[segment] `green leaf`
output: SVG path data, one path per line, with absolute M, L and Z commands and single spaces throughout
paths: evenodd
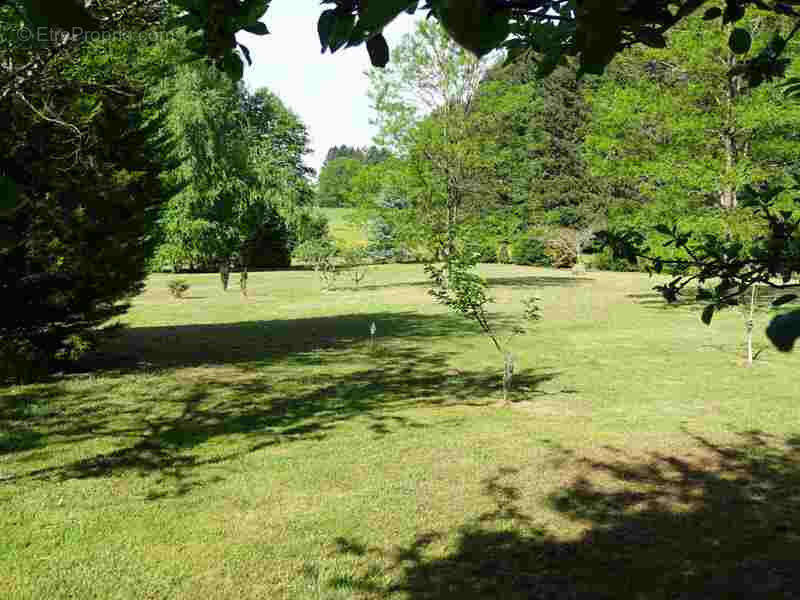
M 85 31 L 93 31 L 99 29 L 100 24 L 85 8 L 82 3 L 76 0 L 62 0 L 58 2 L 52 2 L 52 0 L 23 0 L 26 14 L 35 25 L 47 27 L 58 27 L 66 30 L 81 29 Z
M 716 307 L 713 305 L 707 305 L 703 311 L 701 318 L 702 322 L 707 325 L 710 325 L 712 320 L 715 313 Z
M 772 302 L 772 307 L 778 307 L 792 302 L 800 297 L 796 294 L 788 294 L 780 297 L 776 299 Z
M 196 35 L 189 38 L 186 42 L 186 47 L 193 52 L 197 54 L 202 55 L 206 54 L 208 48 L 206 39 L 204 35 Z
M 358 27 L 368 34 L 382 31 L 384 27 L 394 20 L 401 13 L 417 5 L 417 0 L 381 0 L 368 3 L 365 9 L 363 7 L 359 17 Z
M 7 176 L 0 176 L 0 214 L 7 214 L 12 212 L 18 208 L 19 204 L 19 196 L 16 182 L 11 178 Z
M 237 20 L 246 25 L 255 25 L 264 15 L 269 7 L 271 0 L 245 0 L 243 3 Z
M 174 22 L 176 27 L 185 27 L 190 31 L 192 31 L 203 28 L 207 19 L 205 19 L 197 13 L 193 12 L 189 12 L 175 19 Z
M 336 23 L 336 14 L 334 10 L 326 10 L 321 15 L 318 21 L 318 32 L 323 53 L 328 47 L 330 38 Z
M 746 30 L 741 28 L 737 28 L 732 31 L 729 40 L 729 46 L 732 52 L 736 54 L 743 54 L 748 53 L 752 45 L 752 39 L 750 33 Z
M 727 0 L 727 5 L 725 11 L 724 10 L 723 24 L 733 23 L 737 22 L 743 18 L 745 14 L 745 8 L 736 1 L 738 0 Z
M 783 352 L 788 352 L 792 351 L 797 338 L 800 337 L 800 311 L 795 311 L 784 315 L 780 315 L 774 318 L 767 329 L 766 333 L 771 342 L 775 345 L 777 349 Z
M 237 44 L 248 64 L 248 66 L 252 66 L 252 61 L 251 54 L 248 48 L 244 45 L 240 43 Z
M 666 225 L 662 223 L 654 226 L 654 230 L 659 233 L 670 236 L 672 235 L 672 232 L 667 225 Z
M 234 81 L 239 81 L 242 79 L 244 72 L 244 65 L 240 57 L 231 49 L 226 51 L 221 64 L 222 70 Z
M 261 22 L 256 23 L 245 27 L 242 29 L 247 32 L 252 34 L 261 36 L 269 34 L 269 30 L 265 24 Z
M 347 14 L 343 15 L 335 15 L 335 19 L 333 28 L 328 39 L 328 46 L 331 52 L 335 52 L 347 44 L 355 25 L 356 19 L 354 15 Z
M 389 61 L 389 49 L 387 41 L 382 34 L 379 34 L 368 40 L 367 45 L 367 49 L 373 66 L 381 68 L 385 67 Z
M 705 301 L 713 299 L 713 293 L 705 288 L 698 288 L 696 297 L 698 301 Z
M 448 33 L 459 45 L 472 52 L 479 58 L 487 54 L 502 44 L 511 33 L 510 10 L 500 10 L 490 11 L 486 15 L 483 10 L 467 10 L 456 2 L 452 0 L 439 6 L 436 17 Z

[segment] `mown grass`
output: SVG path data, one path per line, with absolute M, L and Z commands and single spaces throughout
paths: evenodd
M 76 373 L 43 384 L 0 389 L 0 598 L 389 598 L 421 599 L 522 598 L 800 598 L 800 434 L 796 357 L 770 350 L 760 328 L 756 346 L 764 349 L 753 369 L 742 367 L 743 319 L 736 313 L 721 314 L 709 329 L 700 324 L 697 307 L 665 308 L 650 291 L 653 281 L 639 274 L 589 273 L 581 277 L 550 270 L 495 265 L 481 269 L 494 286 L 496 321 L 509 328 L 530 293 L 541 297 L 544 320 L 514 341 L 519 372 L 512 407 L 502 407 L 498 357 L 476 328 L 431 303 L 421 266 L 376 266 L 363 286 L 323 293 L 312 271 L 251 274 L 249 298 L 220 291 L 216 275 L 188 275 L 192 288 L 184 301 L 170 298 L 166 276 L 154 276 L 126 319 L 131 328 Z M 377 325 L 376 345 L 368 339 L 371 322 Z

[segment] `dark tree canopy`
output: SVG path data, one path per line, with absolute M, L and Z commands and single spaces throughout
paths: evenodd
M 6 309 L 0 319 L 0 377 L 13 376 L 22 382 L 61 359 L 70 359 L 91 345 L 99 326 L 126 311 L 126 299 L 142 291 L 147 259 L 155 244 L 151 234 L 163 191 L 158 175 L 161 167 L 151 158 L 165 153 L 159 106 L 146 102 L 144 89 L 127 74 L 110 75 L 93 62 L 92 53 L 78 53 L 56 56 L 39 71 L 37 78 L 20 81 L 14 93 L 0 97 L 0 175 L 12 182 L 19 209 L 0 213 L 0 292 Z M 36 55 L 34 48 L 17 48 L 16 57 Z
M 690 15 L 703 9 L 711 27 L 720 19 L 726 24 L 737 22 L 752 7 L 800 18 L 792 2 L 774 2 L 759 0 L 616 0 L 401 0 L 324 0 L 318 28 L 322 49 L 334 52 L 344 47 L 365 44 L 374 65 L 383 66 L 390 60 L 390 50 L 382 33 L 383 29 L 403 12 L 429 11 L 459 44 L 481 56 L 500 46 L 508 49 L 512 57 L 526 50 L 540 53 L 542 70 L 551 71 L 563 55 L 578 55 L 583 71 L 600 73 L 618 51 L 637 43 L 660 48 L 667 44 L 665 33 Z M 92 3 L 88 8 L 83 0 L 44 2 L 40 0 L 0 0 L 0 5 L 8 4 L 33 27 L 48 27 L 67 33 L 62 43 L 80 41 L 83 32 L 110 30 L 132 26 L 164 13 L 171 14 L 173 26 L 184 26 L 194 33 L 189 42 L 190 48 L 199 55 L 207 56 L 236 79 L 242 76 L 245 61 L 250 62 L 249 51 L 235 40 L 236 32 L 244 31 L 258 35 L 268 35 L 268 29 L 260 20 L 268 10 L 272 0 L 142 0 L 130 3 L 124 9 L 109 10 L 109 2 Z M 771 77 L 782 74 L 785 67 L 779 59 L 784 43 L 780 43 L 753 60 L 748 67 L 756 77 Z M 731 44 L 739 49 L 750 48 L 748 36 L 736 28 L 731 35 Z

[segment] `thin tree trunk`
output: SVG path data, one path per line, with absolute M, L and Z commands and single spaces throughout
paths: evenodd
M 734 179 L 740 156 L 740 150 L 737 138 L 736 119 L 735 109 L 737 100 L 741 94 L 741 86 L 740 75 L 728 75 L 727 104 L 727 111 L 726 120 L 722 134 L 725 157 L 725 179 L 720 191 L 720 206 L 726 210 L 736 209 L 738 203 L 737 191 Z M 731 54 L 728 64 L 729 68 L 733 69 L 737 63 L 736 55 Z
M 242 295 L 246 297 L 248 296 L 248 291 L 247 287 L 248 283 L 248 268 L 247 263 L 243 263 L 242 268 L 240 275 L 240 287 Z
M 752 286 L 749 317 L 746 324 L 747 338 L 747 367 L 753 367 L 753 343 L 754 317 L 756 298 L 757 288 L 755 284 Z
M 227 291 L 229 283 L 230 273 L 230 266 L 229 261 L 225 260 L 220 263 L 220 275 L 221 283 L 223 291 Z
M 509 396 L 511 389 L 513 380 L 514 368 L 514 364 L 513 355 L 508 351 L 504 351 L 504 364 L 503 387 L 504 404 L 509 404 Z

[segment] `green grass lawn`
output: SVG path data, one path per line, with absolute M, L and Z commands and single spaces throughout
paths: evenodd
M 540 296 L 544 319 L 514 341 L 518 373 L 512 406 L 501 405 L 500 357 L 474 327 L 431 302 L 420 265 L 376 266 L 362 286 L 323 293 L 312 271 L 252 273 L 249 298 L 220 290 L 217 275 L 186 275 L 192 287 L 186 300 L 173 300 L 166 290 L 167 276 L 153 276 L 126 319 L 131 329 L 87 363 L 87 371 L 38 385 L 0 389 L 0 598 L 517 599 L 624 599 L 800 598 L 800 398 L 796 354 L 781 355 L 767 346 L 761 322 L 756 347 L 764 349 L 753 369 L 743 368 L 743 319 L 737 312 L 721 314 L 709 328 L 700 324 L 697 306 L 667 308 L 649 291 L 654 282 L 641 274 L 589 273 L 579 279 L 561 271 L 507 266 L 482 267 L 494 290 L 496 321 L 510 328 L 528 295 Z M 378 329 L 374 348 L 368 339 L 371 322 Z

